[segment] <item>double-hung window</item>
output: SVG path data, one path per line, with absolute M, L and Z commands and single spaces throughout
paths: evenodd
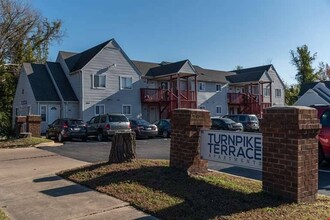
M 98 104 L 100 105 L 95 105 L 95 115 L 100 115 L 105 114 L 105 105 L 103 104 Z
M 120 77 L 120 88 L 121 90 L 128 89 L 132 89 L 132 77 Z
M 269 97 L 270 95 L 270 86 L 266 86 L 264 89 L 264 96 Z
M 222 112 L 222 106 L 216 106 L 216 114 L 221 114 Z
M 275 89 L 275 97 L 281 97 L 281 89 Z
M 92 78 L 92 87 L 95 88 L 105 88 L 106 86 L 106 75 L 102 74 L 94 74 Z
M 206 82 L 199 82 L 199 91 L 205 91 L 206 84 L 204 83 Z
M 220 84 L 216 84 L 216 92 L 220 92 L 222 88 L 222 85 Z
M 132 106 L 127 104 L 123 104 L 122 107 L 122 114 L 128 115 L 132 115 Z
M 42 122 L 46 122 L 47 120 L 47 105 L 40 105 L 40 110 L 41 120 Z

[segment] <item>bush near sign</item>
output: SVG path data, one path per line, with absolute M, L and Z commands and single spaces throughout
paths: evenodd
M 200 140 L 201 154 L 201 159 L 218 162 L 226 163 L 239 166 L 258 170 L 262 170 L 262 133 L 238 132 L 234 131 L 214 130 L 210 130 L 202 129 L 200 132 L 201 142 Z

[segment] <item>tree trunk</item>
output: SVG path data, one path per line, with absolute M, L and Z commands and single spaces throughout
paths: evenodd
M 109 159 L 109 163 L 115 163 L 130 162 L 134 159 L 136 158 L 136 145 L 135 132 L 126 132 L 124 133 L 116 133 L 112 138 L 112 146 L 110 152 Z

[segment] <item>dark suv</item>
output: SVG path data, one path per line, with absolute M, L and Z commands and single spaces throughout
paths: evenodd
M 105 114 L 103 115 L 99 115 L 92 118 L 87 122 L 87 132 L 88 136 L 96 136 L 98 141 L 101 141 L 106 140 L 110 137 L 111 137 L 117 132 L 131 132 L 130 123 L 127 117 L 123 114 Z
M 320 164 L 325 160 L 330 161 L 330 106 L 328 105 L 314 105 L 310 107 L 312 107 L 317 109 L 318 113 L 318 118 L 320 119 L 320 123 L 322 126 L 319 133 L 318 137 L 319 147 L 319 151 L 318 155 L 319 159 L 319 164 Z
M 55 120 L 52 124 L 48 125 L 48 128 L 46 132 L 46 138 L 50 139 L 53 138 L 57 139 L 60 143 L 67 139 L 77 138 L 81 139 L 84 141 L 88 140 L 87 139 L 87 129 L 84 121 L 79 119 L 65 118 L 61 119 L 59 119 Z
M 236 122 L 242 123 L 244 128 L 244 131 L 248 131 L 253 132 L 259 131 L 259 121 L 256 115 L 252 114 L 233 114 L 231 115 L 226 115 L 222 117 L 225 118 L 229 118 Z

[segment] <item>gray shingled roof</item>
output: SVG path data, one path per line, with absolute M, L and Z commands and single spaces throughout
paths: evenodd
M 255 82 L 259 81 L 263 74 L 270 69 L 272 65 L 270 64 L 271 65 L 267 65 L 249 68 L 238 70 L 233 70 L 229 72 L 233 72 L 238 73 L 235 75 L 227 76 L 226 79 L 231 83 L 251 82 Z
M 109 42 L 113 40 L 113 39 L 107 41 L 89 49 L 65 59 L 65 61 L 71 73 L 72 72 L 82 69 L 90 60 L 106 46 Z
M 62 68 L 60 64 L 61 63 L 47 62 L 47 65 L 60 92 L 62 97 L 63 97 L 64 101 L 78 101 L 78 100 Z
M 226 83 L 227 81 L 225 77 L 229 75 L 233 75 L 236 73 L 222 71 L 207 69 L 205 69 L 199 66 L 195 65 L 193 65 L 194 68 L 198 75 L 197 79 L 200 81 L 219 82 L 221 82 Z M 133 60 L 134 65 L 135 65 L 140 72 L 141 72 L 142 76 L 144 76 L 148 73 L 149 69 L 155 68 L 156 67 L 160 67 L 166 65 L 171 64 L 170 62 L 166 62 L 156 63 L 151 62 L 137 61 Z
M 27 71 L 28 78 L 30 82 L 36 101 L 61 101 L 59 97 L 51 79 L 48 73 L 46 66 L 43 64 L 31 64 L 31 68 L 32 68 L 31 72 Z
M 149 69 L 160 66 L 160 64 L 156 63 L 146 62 L 142 61 L 138 61 L 132 60 L 133 63 L 140 72 L 143 75 L 141 76 L 145 76 L 149 70 Z
M 300 91 L 298 96 L 302 96 L 305 93 L 310 89 L 314 88 L 318 83 L 324 83 L 326 87 L 330 89 L 330 81 L 322 81 L 320 82 L 314 82 L 302 84 L 300 88 Z
M 178 73 L 184 65 L 185 63 L 190 62 L 187 60 L 182 60 L 184 61 L 174 62 L 176 63 L 171 63 L 163 65 L 157 67 L 151 68 L 149 70 L 146 74 L 146 76 L 153 76 L 151 77 L 163 76 L 168 75 L 174 73 Z
M 226 76 L 235 75 L 235 73 L 222 71 L 216 70 L 206 69 L 202 68 L 199 66 L 194 66 L 195 69 L 199 75 L 197 76 L 198 81 L 216 82 L 228 83 L 227 82 Z

